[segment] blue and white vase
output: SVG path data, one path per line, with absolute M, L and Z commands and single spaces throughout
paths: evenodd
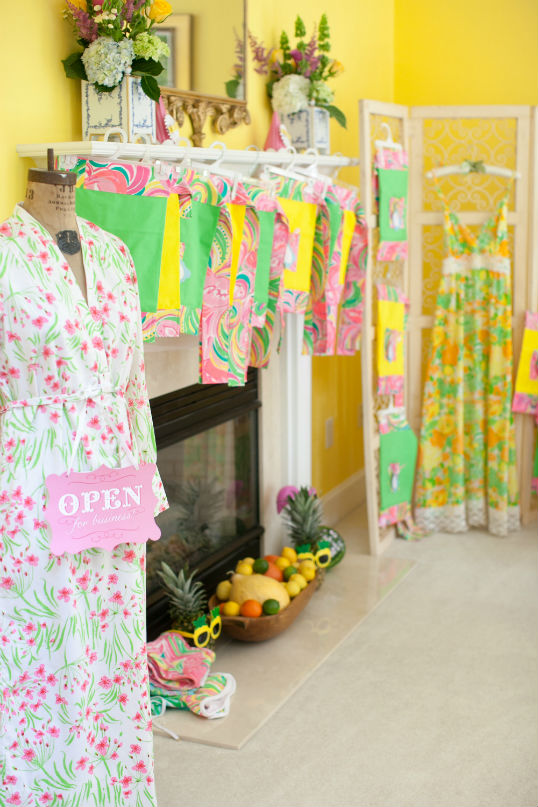
M 330 145 L 329 112 L 324 108 L 312 105 L 307 108 L 295 113 L 281 115 L 281 122 L 284 126 L 293 147 L 298 151 L 314 148 L 321 154 L 330 154 Z
M 99 93 L 92 84 L 82 80 L 82 127 L 84 140 L 101 139 L 108 130 L 123 130 L 126 134 L 128 142 L 156 142 L 156 104 L 141 90 L 141 79 L 137 77 L 125 76 L 119 85 L 110 92 Z

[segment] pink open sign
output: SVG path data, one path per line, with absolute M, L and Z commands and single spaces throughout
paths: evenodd
M 46 514 L 52 533 L 50 549 L 55 554 L 76 553 L 88 548 L 97 547 L 110 550 L 121 543 L 145 543 L 148 539 L 157 540 L 160 536 L 160 530 L 153 518 L 157 499 L 152 489 L 152 481 L 156 467 L 154 463 L 145 463 L 138 467 L 108 468 L 104 466 L 93 472 L 51 474 L 46 479 L 49 496 Z

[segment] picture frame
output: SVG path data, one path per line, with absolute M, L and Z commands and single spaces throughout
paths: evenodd
M 184 90 L 190 90 L 192 81 L 191 64 L 191 50 L 192 14 L 170 14 L 163 23 L 152 30 L 157 36 L 169 46 L 171 56 L 161 59 L 164 69 L 158 78 L 159 85 L 167 87 Z

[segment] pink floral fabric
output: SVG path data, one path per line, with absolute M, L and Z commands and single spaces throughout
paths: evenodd
M 126 807 L 155 806 L 152 739 L 145 640 L 145 544 L 121 544 L 111 552 L 98 549 L 57 557 L 51 554 L 44 481 L 47 475 L 65 470 L 88 471 L 103 466 L 116 467 L 129 464 L 125 444 L 136 460 L 155 461 L 155 446 L 145 380 L 137 280 L 129 252 L 119 240 L 80 218 L 79 225 L 88 291 L 87 303 L 66 261 L 47 231 L 21 207 L 0 228 L 0 483 L 0 804 L 29 806 L 122 805 Z M 160 511 L 168 506 L 158 473 L 153 481 Z
M 340 309 L 338 324 L 337 347 L 336 351 L 338 355 L 352 355 L 359 349 L 362 329 L 368 248 L 368 231 L 362 208 L 357 200 L 355 208 L 356 224 L 352 239 Z

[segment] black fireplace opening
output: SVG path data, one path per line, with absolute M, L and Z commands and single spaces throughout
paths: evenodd
M 170 507 L 156 518 L 161 531 L 161 539 L 147 544 L 147 627 L 149 641 L 171 626 L 167 598 L 157 574 L 163 560 L 176 572 L 185 566 L 198 571 L 196 578 L 203 583 L 209 597 L 239 559 L 249 556 L 259 557 L 262 532 L 259 514 L 258 432 L 258 411 L 260 407 L 257 370 L 250 368 L 245 387 L 197 384 L 154 398 L 150 402 L 157 447 L 157 463 Z

